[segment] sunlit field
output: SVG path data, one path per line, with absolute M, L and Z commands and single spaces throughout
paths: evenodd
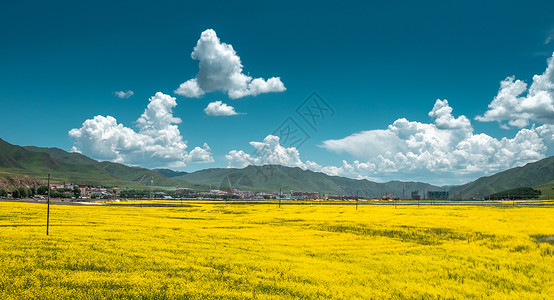
M 554 207 L 484 206 L 424 206 L 360 205 L 356 211 L 355 205 L 293 205 L 261 204 L 256 205 L 189 203 L 173 207 L 151 207 L 143 205 L 83 206 L 52 205 L 50 235 L 46 236 L 46 206 L 42 204 L 0 202 L 0 299 L 145 298 L 149 299 L 216 298 L 246 299 L 313 298 L 357 299 L 380 298 L 523 298 L 552 299 L 554 292 Z

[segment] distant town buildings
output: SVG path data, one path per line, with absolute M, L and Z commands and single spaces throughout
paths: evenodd
M 315 192 L 293 192 L 291 196 L 291 199 L 300 200 L 314 200 L 319 199 L 319 193 Z
M 381 199 L 384 200 L 394 200 L 395 198 L 395 196 L 391 194 L 386 194 L 382 196 Z
M 428 191 L 427 194 L 427 200 L 444 200 L 449 198 L 449 192 L 447 191 Z

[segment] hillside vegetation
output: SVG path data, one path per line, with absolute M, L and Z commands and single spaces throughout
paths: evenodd
M 551 183 L 554 183 L 554 156 L 553 156 L 519 167 L 514 168 L 489 176 L 480 178 L 472 182 L 451 188 L 450 193 L 456 195 L 461 194 L 466 197 L 474 196 L 479 197 L 484 197 L 494 193 L 521 187 L 536 187 Z
M 426 190 L 435 190 L 440 188 L 426 183 L 393 181 L 385 183 L 378 183 L 365 180 L 359 180 L 335 176 L 331 176 L 321 173 L 303 169 L 276 165 L 265 165 L 263 166 L 249 166 L 242 169 L 228 168 L 218 168 L 202 170 L 175 177 L 174 178 L 198 184 L 210 185 L 214 188 L 225 190 L 231 188 L 265 191 L 282 191 L 287 193 L 291 191 L 318 192 L 323 194 L 346 195 L 354 195 L 376 197 L 389 193 L 402 197 L 403 190 L 409 197 L 411 191 L 418 190 L 422 193 Z
M 92 185 L 131 187 L 157 186 L 170 187 L 187 187 L 191 186 L 187 181 L 175 181 L 152 170 L 136 167 L 131 167 L 121 164 L 109 162 L 99 162 L 78 153 L 69 153 L 57 148 L 25 147 L 9 144 L 0 138 L 0 171 L 5 177 L 22 178 L 31 178 L 45 180 L 49 172 L 53 182 L 62 182 Z
M 231 188 L 263 192 L 278 192 L 280 188 L 285 194 L 291 191 L 314 192 L 326 194 L 368 197 L 379 197 L 385 194 L 392 194 L 400 198 L 410 198 L 412 192 L 417 190 L 423 199 L 427 191 L 438 191 L 449 189 L 451 198 L 468 197 L 482 198 L 494 193 L 521 187 L 539 187 L 554 183 L 554 156 L 539 161 L 491 175 L 460 186 L 448 187 L 440 187 L 425 183 L 393 181 L 382 183 L 328 175 L 298 168 L 275 165 L 249 166 L 241 169 L 229 168 L 212 168 L 189 173 L 163 169 L 152 170 L 105 161 L 100 162 L 78 153 L 70 153 L 57 148 L 46 148 L 30 146 L 22 147 L 10 144 L 0 139 L 0 172 L 4 177 L 19 178 L 45 179 L 47 173 L 51 173 L 54 181 L 95 185 L 131 187 L 137 188 L 148 186 L 167 188 L 217 189 L 226 191 Z M 548 197 L 551 191 L 547 189 L 540 197 Z

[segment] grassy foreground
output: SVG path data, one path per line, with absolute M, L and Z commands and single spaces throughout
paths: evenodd
M 353 205 L 292 205 L 279 208 L 275 205 L 242 205 L 204 204 L 191 207 L 51 206 L 51 223 L 50 236 L 45 235 L 46 206 L 41 204 L 0 202 L 0 299 L 35 298 L 39 299 L 120 298 L 164 299 L 169 298 L 334 298 L 341 299 L 364 298 L 550 298 L 554 293 L 554 207 L 463 207 L 361 206 L 356 211 Z

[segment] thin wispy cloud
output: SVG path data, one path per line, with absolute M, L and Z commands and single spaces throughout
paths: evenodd
M 132 90 L 128 90 L 126 91 L 115 91 L 114 93 L 118 98 L 125 99 L 129 98 L 134 95 L 134 92 Z
M 547 33 L 547 37 L 545 39 L 544 44 L 547 45 L 551 43 L 554 38 L 554 28 L 551 28 Z

